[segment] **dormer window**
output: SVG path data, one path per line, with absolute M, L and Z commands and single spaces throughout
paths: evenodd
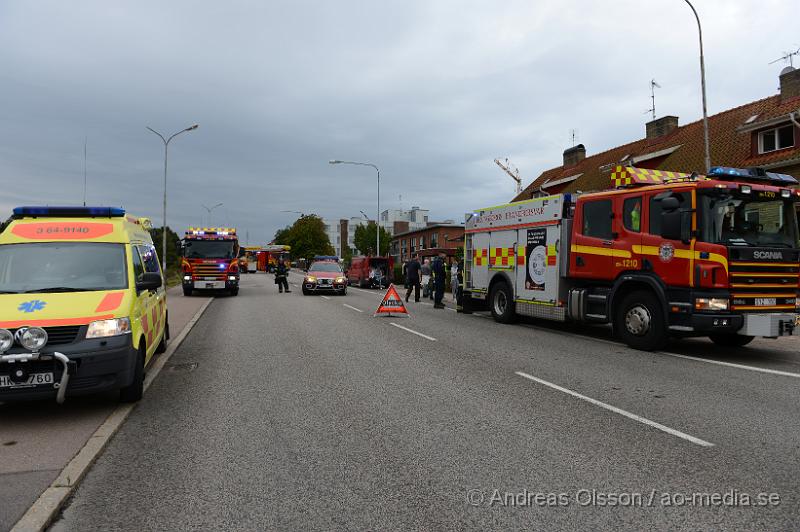
M 758 132 L 758 150 L 759 154 L 763 154 L 795 146 L 794 129 L 793 124 Z

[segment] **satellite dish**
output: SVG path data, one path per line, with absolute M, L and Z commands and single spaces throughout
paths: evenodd
M 785 66 L 781 71 L 779 75 L 782 76 L 789 73 L 795 71 L 793 70 L 797 70 L 794 67 L 790 66 Z

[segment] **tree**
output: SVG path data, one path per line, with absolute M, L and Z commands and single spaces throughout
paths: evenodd
M 315 255 L 333 255 L 335 251 L 328 238 L 322 219 L 315 215 L 303 215 L 295 221 L 293 225 L 276 232 L 275 244 L 291 245 L 291 254 L 296 259 L 303 258 L 310 261 Z
M 171 271 L 176 271 L 180 269 L 181 260 L 177 250 L 177 244 L 181 238 L 173 230 L 167 227 L 167 249 L 166 247 L 168 270 Z M 158 228 L 154 228 L 149 231 L 152 239 L 157 250 L 158 255 L 163 267 L 164 258 L 162 256 L 162 228 Z
M 375 250 L 377 224 L 370 222 L 366 226 L 362 225 L 357 226 L 354 235 L 354 243 L 356 248 L 364 254 L 369 254 Z M 392 237 L 391 234 L 382 227 L 380 227 L 380 250 L 379 255 L 384 256 L 388 253 Z

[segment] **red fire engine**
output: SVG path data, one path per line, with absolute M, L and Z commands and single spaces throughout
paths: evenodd
M 795 178 L 758 169 L 744 170 L 715 166 L 707 176 L 617 166 L 611 177 L 616 189 L 596 193 L 554 195 L 480 210 L 468 216 L 465 241 L 464 312 L 487 305 L 498 322 L 511 322 L 518 314 L 554 320 L 610 324 L 618 338 L 632 347 L 647 350 L 658 349 L 670 337 L 707 336 L 722 346 L 743 346 L 756 337 L 774 337 L 797 334 L 800 244 L 795 206 L 800 200 L 800 191 L 790 188 L 798 184 Z
M 183 280 L 183 294 L 190 297 L 195 289 L 225 291 L 234 296 L 238 294 L 240 277 L 238 260 L 239 248 L 238 240 L 235 229 L 231 228 L 189 228 L 186 232 L 180 249 L 182 258 Z

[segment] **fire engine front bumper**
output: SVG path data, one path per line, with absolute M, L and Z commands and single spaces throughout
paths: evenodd
M 735 334 L 760 337 L 772 337 L 800 335 L 800 322 L 798 322 L 798 315 L 794 313 L 772 313 L 758 314 L 754 313 L 742 314 L 706 314 L 696 313 L 690 316 L 688 327 L 670 327 L 673 331 L 678 332 L 682 330 L 696 334 Z

